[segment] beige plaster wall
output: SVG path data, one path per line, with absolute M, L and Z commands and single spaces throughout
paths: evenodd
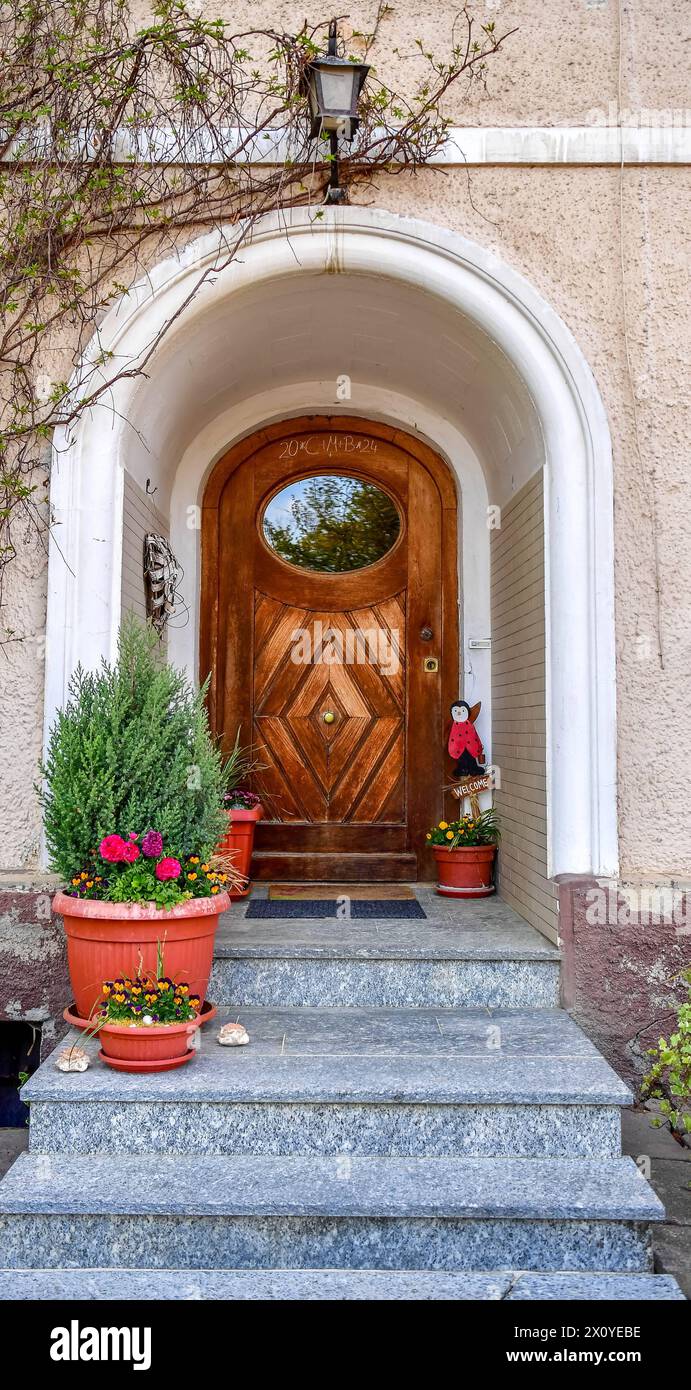
M 608 414 L 614 447 L 619 739 L 618 743 L 620 847 L 623 873 L 687 874 L 691 842 L 687 787 L 691 779 L 691 484 L 689 480 L 691 311 L 688 284 L 691 172 L 686 168 L 487 168 L 401 175 L 362 195 L 364 201 L 447 226 L 492 249 L 533 283 L 569 326 L 594 371 Z M 501 78 L 471 117 L 484 124 L 580 122 L 589 109 L 617 98 L 619 3 L 582 0 L 519 0 L 477 7 L 499 21 L 522 25 Z M 15 868 L 36 862 L 40 821 L 32 791 L 41 741 L 46 560 L 41 548 L 28 544 L 21 550 L 6 592 L 5 642 L 0 649 L 0 867 Z M 660 110 L 684 105 L 684 11 L 670 1 L 637 0 L 635 7 L 622 1 L 627 99 Z M 391 61 L 403 64 L 415 34 L 432 33 L 436 43 L 456 5 L 397 4 Z M 276 28 L 302 22 L 304 5 L 232 5 L 235 27 L 257 26 L 264 12 Z M 369 25 L 374 5 L 350 6 L 353 27 Z
M 691 476 L 689 469 L 691 398 L 688 388 L 691 351 L 691 301 L 689 294 L 691 172 L 688 168 L 624 170 L 623 181 L 618 169 L 485 169 L 444 177 L 430 171 L 380 187 L 376 201 L 385 207 L 438 221 L 490 247 L 533 282 L 569 326 L 594 372 L 608 415 L 614 451 L 615 561 L 618 691 L 618 749 L 620 857 L 622 872 L 687 873 L 691 855 L 691 829 L 687 791 L 691 776 Z M 658 650 L 658 587 L 655 558 L 658 553 L 661 656 Z M 628 333 L 623 335 L 625 286 Z
M 619 103 L 621 45 L 621 108 L 671 110 L 691 107 L 688 78 L 688 44 L 691 9 L 675 0 L 474 0 L 469 0 L 468 8 L 479 24 L 494 21 L 497 34 L 509 34 L 500 53 L 488 62 L 486 93 L 479 90 L 468 101 L 459 83 L 445 108 L 455 123 L 491 126 L 583 124 L 606 119 L 610 102 Z M 448 60 L 454 42 L 464 37 L 460 0 L 398 0 L 380 26 L 379 36 L 369 58 L 384 83 L 398 90 L 408 90 L 422 71 L 416 39 L 438 58 Z M 331 18 L 331 9 L 294 0 L 203 0 L 204 17 L 224 16 L 233 34 L 265 28 L 280 32 L 298 32 L 306 18 L 309 25 Z M 343 8 L 342 32 L 371 32 L 378 7 L 377 0 L 356 0 Z M 135 0 L 134 9 L 143 21 L 150 13 L 150 6 Z M 348 39 L 353 53 L 360 51 L 357 38 Z M 253 56 L 262 51 L 255 42 Z

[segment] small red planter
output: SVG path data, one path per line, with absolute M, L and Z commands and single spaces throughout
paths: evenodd
M 234 900 L 247 896 L 250 890 L 249 877 L 256 823 L 262 817 L 263 809 L 260 804 L 250 809 L 235 808 L 228 811 L 228 829 L 218 846 L 219 853 L 232 853 L 234 867 L 248 880 L 245 889 L 229 890 L 229 897 Z
M 208 898 L 190 899 L 167 910 L 158 909 L 153 905 L 119 904 L 77 899 L 60 892 L 53 898 L 53 910 L 63 918 L 67 942 L 68 965 L 77 1015 L 88 1019 L 96 1003 L 100 1001 L 103 981 L 142 972 L 156 976 L 158 943 L 162 943 L 165 974 L 173 980 L 185 980 L 189 985 L 191 994 L 206 999 L 219 914 L 229 907 L 229 896 L 224 892 Z
M 494 844 L 449 849 L 439 846 L 432 846 L 437 866 L 438 882 L 436 891 L 442 895 L 465 898 L 471 898 L 488 896 L 494 893 L 493 869 L 497 846 Z
M 104 1061 L 120 1070 L 145 1071 L 166 1070 L 190 1060 L 194 1050 L 194 1035 L 199 1024 L 198 1019 L 179 1023 L 136 1027 L 107 1023 L 101 1026 L 97 1035 L 101 1045 L 101 1056 Z
M 73 1004 L 66 1007 L 63 1011 L 63 1018 L 69 1026 L 79 1031 L 88 1029 L 93 1026 L 94 1018 L 82 1018 L 76 1011 L 76 1006 Z M 207 1000 L 202 1005 L 198 1017 L 198 1026 L 202 1027 L 217 1016 L 217 1006 Z

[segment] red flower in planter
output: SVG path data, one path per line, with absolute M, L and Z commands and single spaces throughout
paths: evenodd
M 101 842 L 99 848 L 99 852 L 102 858 L 108 862 L 115 863 L 124 862 L 125 858 L 125 852 L 128 847 L 121 835 L 113 834 L 105 837 Z
M 124 846 L 121 858 L 123 862 L 131 863 L 136 861 L 140 856 L 140 849 L 134 841 L 130 840 Z
M 163 881 L 177 878 L 181 872 L 181 866 L 178 860 L 170 857 L 165 857 L 156 865 L 156 875 L 159 880 Z

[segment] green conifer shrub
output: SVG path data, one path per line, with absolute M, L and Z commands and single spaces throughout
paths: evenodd
M 157 635 L 133 617 L 126 618 L 120 633 L 117 660 L 112 666 L 104 662 L 95 674 L 78 667 L 70 683 L 68 700 L 51 729 L 40 792 L 44 809 L 45 831 L 52 869 L 67 882 L 90 861 L 105 835 L 160 831 L 167 853 L 182 859 L 193 853 L 208 858 L 227 826 L 227 816 L 221 808 L 224 782 L 221 754 L 210 733 L 203 690 L 196 691 L 185 675 L 160 659 Z

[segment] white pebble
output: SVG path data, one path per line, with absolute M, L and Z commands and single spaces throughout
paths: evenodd
M 83 1072 L 87 1070 L 90 1064 L 89 1057 L 86 1051 L 82 1048 L 75 1046 L 63 1048 L 57 1057 L 55 1065 L 58 1069 L 64 1072 Z
M 217 1040 L 221 1046 L 242 1046 L 249 1043 L 249 1035 L 242 1024 L 230 1022 L 224 1025 L 220 1030 Z

